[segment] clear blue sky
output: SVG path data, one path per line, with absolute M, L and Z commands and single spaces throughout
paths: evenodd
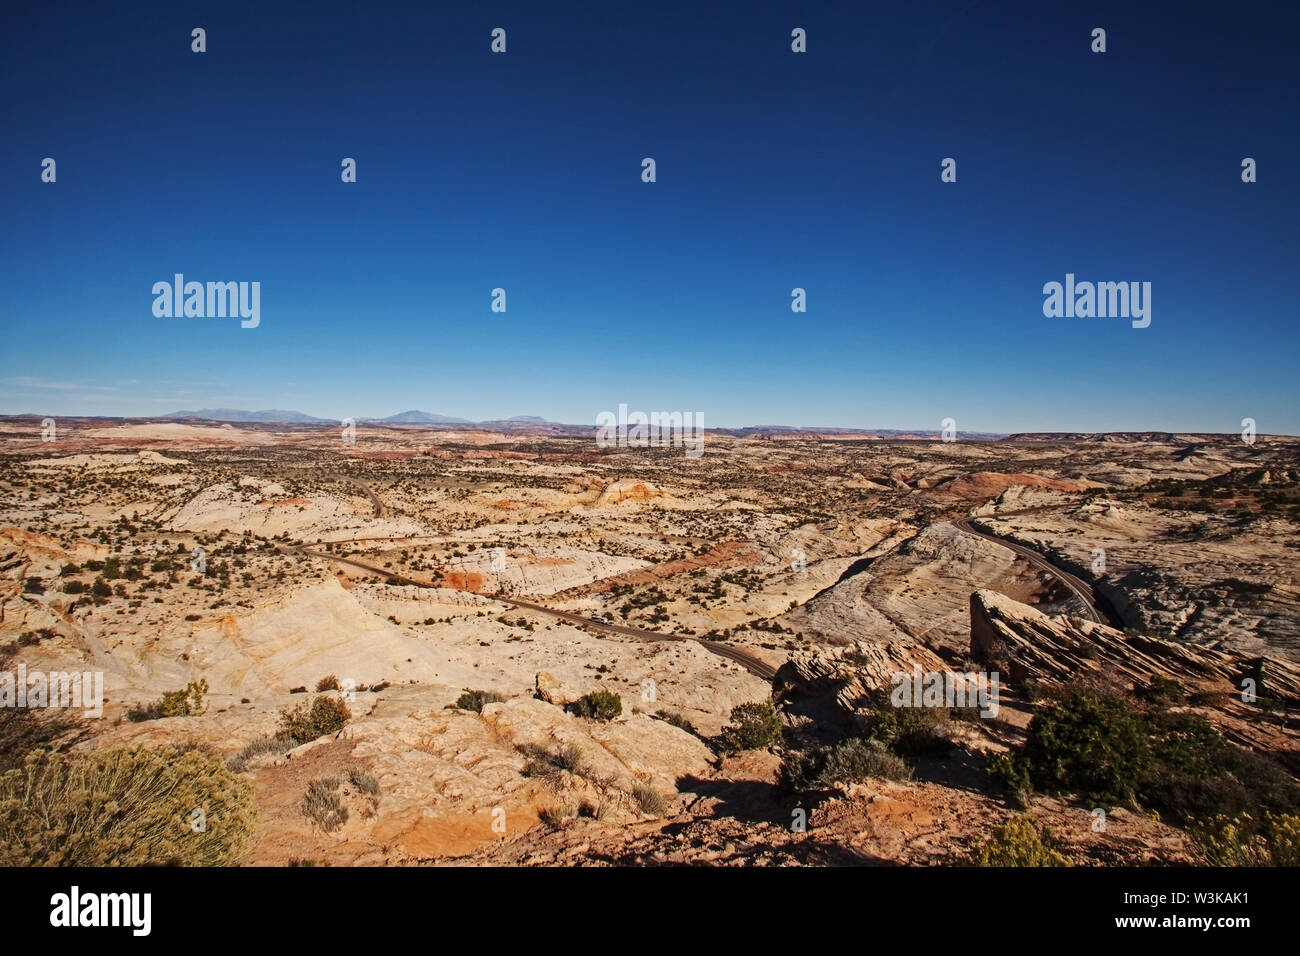
M 1294 53 L 1300 17 L 1296 3 L 1205 5 L 986 3 L 655 3 L 387 5 L 324 2 L 286 13 L 267 3 L 6 5 L 0 45 L 0 327 L 4 329 L 0 413 L 149 415 L 202 407 L 287 408 L 327 417 L 383 416 L 413 407 L 477 420 L 529 413 L 581 424 L 624 401 L 634 409 L 700 411 L 707 425 L 783 424 L 935 428 L 950 415 L 962 430 L 1235 430 L 1250 415 L 1263 433 L 1300 433 L 1300 230 L 1300 76 Z M 189 279 L 261 282 L 261 327 L 242 330 L 237 319 L 154 318 L 151 286 L 179 271 Z M 1152 282 L 1152 322 L 1044 317 L 1042 286 L 1070 272 L 1082 280 Z M 358 183 L 340 183 L 341 158 L 357 158 Z M 1090 31 L 1107 28 L 1108 53 L 1090 53 Z M 1258 160 L 1258 183 L 1240 182 L 1242 157 Z M 790 52 L 791 28 L 807 29 L 808 53 Z M 507 29 L 508 53 L 492 55 L 489 32 Z M 791 288 L 807 289 L 808 313 L 791 313 Z M 489 311 L 492 288 L 507 289 L 508 313 Z M 940 183 L 942 158 L 957 159 L 958 182 Z M 207 29 L 207 53 L 190 52 L 192 27 Z M 57 159 L 57 183 L 39 181 L 45 156 Z M 640 182 L 645 156 L 657 159 L 658 182 Z

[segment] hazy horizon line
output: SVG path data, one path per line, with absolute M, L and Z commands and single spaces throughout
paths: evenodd
M 300 419 L 270 419 L 212 418 L 197 415 L 81 414 L 68 413 L 48 414 L 33 412 L 0 412 L 0 419 L 34 419 L 54 418 L 146 422 L 217 422 L 234 425 L 293 425 L 333 427 L 350 420 L 357 424 L 380 423 L 390 427 L 398 426 L 452 429 L 469 429 L 512 422 L 522 426 L 532 425 L 597 430 L 598 424 L 567 422 L 534 415 L 521 415 L 473 420 L 432 412 L 451 421 L 388 421 L 407 412 L 397 412 L 387 416 L 354 416 L 335 418 L 313 415 L 292 409 L 243 409 L 229 408 L 209 410 L 256 414 L 260 412 L 284 412 L 304 417 Z M 1240 436 L 1240 432 L 1232 430 L 1154 427 L 1119 427 L 1098 429 L 1079 428 L 998 430 L 985 428 L 955 429 L 956 434 L 992 438 L 1001 438 L 1019 435 L 1117 435 L 1157 433 L 1171 435 Z M 703 426 L 702 432 L 778 429 L 794 431 L 817 431 L 829 434 L 860 433 L 892 433 L 917 435 L 942 434 L 943 426 L 913 427 L 803 424 L 796 425 L 770 422 L 744 425 L 722 424 Z M 1300 437 L 1292 433 L 1259 431 L 1255 437 Z

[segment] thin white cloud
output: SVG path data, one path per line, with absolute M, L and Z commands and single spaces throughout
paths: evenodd
M 111 392 L 117 390 L 115 386 L 100 386 L 84 383 L 60 381 L 30 376 L 17 376 L 0 380 L 0 384 L 21 387 L 54 390 L 85 390 L 101 392 Z

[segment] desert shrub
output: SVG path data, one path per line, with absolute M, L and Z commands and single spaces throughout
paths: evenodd
M 575 815 L 574 811 L 567 806 L 545 807 L 539 813 L 539 820 L 549 828 L 558 829 L 563 826 L 565 820 Z
M 633 786 L 632 795 L 642 812 L 654 816 L 660 816 L 667 810 L 668 804 L 664 797 L 656 790 L 647 784 L 639 782 Z
M 327 833 L 337 830 L 347 822 L 349 814 L 347 808 L 343 805 L 339 791 L 340 781 L 336 778 L 324 778 L 311 781 L 304 796 L 301 808 L 302 814 Z
M 140 722 L 159 719 L 163 717 L 161 699 L 155 701 L 134 705 L 126 711 L 126 718 L 133 722 Z
M 266 754 L 273 753 L 282 755 L 291 749 L 292 741 L 274 736 L 264 736 L 250 742 L 237 754 L 227 761 L 227 768 L 236 773 L 244 773 L 248 768 L 250 763 L 256 758 Z
M 1031 818 L 1023 817 L 1007 821 L 994 829 L 989 839 L 975 845 L 973 861 L 980 866 L 1049 867 L 1070 866 L 1069 860 L 1054 847 L 1050 831 L 1045 827 L 1040 828 Z
M 317 683 L 315 688 L 318 693 L 334 690 L 340 690 L 340 684 L 336 675 L 330 674 L 320 679 Z
M 608 819 L 619 806 L 619 794 L 606 787 L 598 789 L 598 794 L 595 804 L 588 800 L 582 800 L 578 805 L 575 816 L 600 820 Z
M 39 595 L 45 593 L 45 589 L 39 577 L 27 577 L 23 587 L 23 594 L 35 594 Z
M 344 701 L 326 696 L 320 696 L 313 699 L 310 706 L 301 702 L 293 708 L 285 708 L 280 711 L 278 737 L 304 743 L 329 735 L 337 734 L 352 716 Z
M 607 721 L 619 716 L 622 712 L 622 703 L 621 698 L 618 694 L 607 691 L 594 691 L 582 697 L 573 703 L 572 710 L 577 716 Z
M 860 781 L 874 777 L 895 780 L 907 779 L 910 775 L 910 769 L 904 760 L 889 751 L 877 741 L 857 739 L 850 739 L 831 748 L 821 773 L 822 780 L 827 783 L 847 783 Z
M 205 678 L 198 681 L 190 681 L 184 689 L 163 695 L 162 702 L 162 709 L 164 717 L 198 715 L 204 713 L 207 709 L 204 698 L 209 689 L 209 684 Z
M 554 781 L 562 770 L 581 777 L 589 776 L 592 772 L 581 749 L 575 744 L 570 743 L 551 750 L 533 743 L 518 749 L 526 758 L 523 775 L 533 777 L 539 777 Z
M 1266 812 L 1258 823 L 1249 813 L 1234 817 L 1220 815 L 1191 829 L 1203 862 L 1212 866 L 1275 866 L 1300 867 L 1300 815 L 1288 814 L 1276 815 Z
M 94 597 L 101 598 L 106 598 L 112 595 L 112 587 L 101 577 L 97 577 L 94 581 L 91 588 L 91 592 Z
M 493 691 L 477 690 L 466 690 L 457 700 L 455 705 L 457 709 L 480 713 L 486 704 L 505 700 L 504 696 Z
M 380 785 L 377 777 L 363 769 L 355 768 L 349 771 L 348 779 L 350 784 L 360 793 L 373 797 L 378 795 L 380 791 Z
M 995 754 L 988 758 L 986 765 L 986 771 L 992 779 L 998 782 L 1015 797 L 1017 801 L 1023 805 L 1027 805 L 1029 796 L 1033 793 L 1033 784 L 1030 771 L 1030 764 L 1016 750 Z
M 1178 704 L 1186 701 L 1186 693 L 1176 680 L 1157 675 L 1145 686 L 1138 689 L 1138 695 L 1141 699 L 1154 704 Z
M 657 715 L 661 720 L 689 733 L 699 737 L 699 732 L 693 724 L 680 713 L 661 710 Z
M 741 704 L 733 708 L 729 716 L 730 723 L 722 729 L 722 740 L 727 747 L 734 750 L 764 749 L 779 744 L 782 739 L 782 722 L 771 700 Z
M 1279 814 L 1300 813 L 1300 789 L 1293 778 L 1269 757 L 1236 746 L 1226 740 L 1203 718 L 1189 714 L 1157 713 L 1149 716 L 1154 752 L 1157 756 L 1156 768 L 1140 795 L 1143 802 L 1158 808 L 1172 819 L 1182 823 L 1194 820 L 1209 820 L 1219 816 L 1238 817 L 1249 813 L 1270 812 Z
M 778 774 L 778 782 L 784 789 L 794 791 L 817 788 L 829 788 L 838 783 L 860 782 L 872 778 L 903 780 L 910 777 L 911 771 L 906 762 L 875 739 L 851 738 L 836 745 L 816 747 L 806 751 L 790 751 L 784 756 Z
M 68 594 L 80 594 L 85 593 L 89 590 L 83 582 L 76 580 L 71 580 L 64 583 L 63 591 Z
M 81 717 L 59 709 L 44 709 L 0 707 L 0 772 L 22 767 L 27 754 L 32 751 L 60 751 L 85 733 L 85 723 Z
M 582 749 L 575 744 L 570 743 L 561 746 L 550 757 L 557 767 L 579 775 L 584 775 L 589 769 Z
M 1158 710 L 1143 712 L 1122 699 L 1088 690 L 1077 692 L 1033 717 L 1023 749 L 989 760 L 989 772 L 1016 792 L 1076 793 L 1098 803 L 1148 805 L 1181 824 L 1261 811 L 1282 814 L 1300 812 L 1300 787 L 1273 759 L 1230 744 L 1204 719 L 1196 715 Z
M 206 679 L 189 682 L 184 689 L 166 693 L 159 700 L 130 708 L 127 712 L 128 719 L 135 722 L 170 717 L 200 715 L 206 711 L 204 696 L 210 688 Z
M 201 866 L 240 865 L 252 850 L 257 810 L 252 787 L 223 766 L 218 758 L 200 748 L 139 748 L 28 757 L 23 766 L 0 775 L 0 866 L 124 866 L 169 865 Z M 197 808 L 205 814 L 203 829 L 195 830 L 192 814 Z
M 778 773 L 778 786 L 787 791 L 799 791 L 813 788 L 819 785 L 817 781 L 824 766 L 826 753 L 830 748 L 822 747 L 806 751 L 800 750 L 791 750 L 784 754 Z
M 518 748 L 525 758 L 525 764 L 522 770 L 522 774 L 527 777 L 543 777 L 557 769 L 551 758 L 551 753 L 539 745 L 529 744 Z
M 1030 723 L 1024 749 L 993 765 L 994 772 L 1005 775 L 1004 782 L 1029 780 L 1034 788 L 1047 793 L 1070 792 L 1113 805 L 1133 803 L 1155 769 L 1149 735 L 1140 715 L 1120 698 L 1085 690 L 1037 714 Z
M 946 753 L 953 748 L 951 722 L 947 709 L 926 707 L 902 707 L 884 706 L 875 711 L 869 720 L 870 736 L 879 741 L 899 756 L 913 758 L 925 755 Z

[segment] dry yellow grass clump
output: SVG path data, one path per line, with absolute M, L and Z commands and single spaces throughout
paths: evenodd
M 0 775 L 0 866 L 123 866 L 168 865 L 203 866 L 240 865 L 252 850 L 257 813 L 252 786 L 225 768 L 218 757 L 198 749 L 140 747 L 71 754 L 31 755 L 22 767 Z

